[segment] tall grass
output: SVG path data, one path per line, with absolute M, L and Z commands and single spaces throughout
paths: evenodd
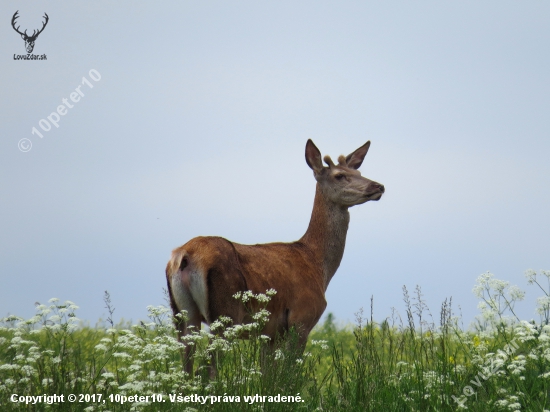
M 75 314 L 78 308 L 74 303 L 51 299 L 48 305 L 36 305 L 36 316 L 26 320 L 13 316 L 1 319 L 0 332 L 0 411 L 183 411 L 451 411 L 465 409 L 476 411 L 550 411 L 550 272 L 527 271 L 527 281 L 544 293 L 537 301 L 538 321 L 523 322 L 515 314 L 515 304 L 525 296 L 520 289 L 487 273 L 479 277 L 474 290 L 480 301 L 481 314 L 469 330 L 463 328 L 450 300 L 444 301 L 435 320 L 426 306 L 419 287 L 412 294 L 404 287 L 405 312 L 403 316 L 393 309 L 389 317 L 379 321 L 374 320 L 372 298 L 369 313 L 359 312 L 354 326 L 337 326 L 331 314 L 312 333 L 305 353 L 297 349 L 295 332 L 275 342 L 273 350 L 268 350 L 269 339 L 260 332 L 270 316 L 265 307 L 275 291 L 255 295 L 249 292 L 234 296 L 245 305 L 254 304 L 253 323 L 233 326 L 228 318 L 221 318 L 212 324 L 210 330 L 196 330 L 181 342 L 177 341 L 171 313 L 165 306 L 148 307 L 150 320 L 133 325 L 112 323 L 113 306 L 107 293 L 105 300 L 109 314 L 108 321 L 95 327 L 85 327 Z M 189 375 L 182 371 L 181 354 L 185 345 L 194 346 L 194 371 Z M 218 372 L 213 380 L 208 376 L 213 362 Z M 69 394 L 77 395 L 75 403 L 68 400 Z M 26 405 L 24 396 L 35 396 Z M 175 321 L 181 321 L 186 315 L 180 313 Z M 54 394 L 63 395 L 63 399 L 52 399 Z

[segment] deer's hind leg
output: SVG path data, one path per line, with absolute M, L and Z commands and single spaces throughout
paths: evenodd
M 167 276 L 171 304 L 174 315 L 176 318 L 176 325 L 179 341 L 185 345 L 182 355 L 182 360 L 184 369 L 188 374 L 193 374 L 193 356 L 195 349 L 194 343 L 185 337 L 194 331 L 199 331 L 201 327 L 201 322 L 204 318 L 201 314 L 199 307 L 194 298 L 190 285 L 192 284 L 191 279 L 197 277 L 192 269 L 188 266 L 188 257 L 184 256 L 177 271 Z M 177 316 L 182 311 L 187 311 L 187 319 L 178 319 Z

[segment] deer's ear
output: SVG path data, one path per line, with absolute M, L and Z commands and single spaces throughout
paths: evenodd
M 309 166 L 315 173 L 319 173 L 322 171 L 323 167 L 322 163 L 321 154 L 319 150 L 312 141 L 311 139 L 308 139 L 305 150 L 305 157 L 306 161 Z
M 371 141 L 367 141 L 364 145 L 357 149 L 346 157 L 346 163 L 349 168 L 358 169 L 361 165 L 369 149 Z

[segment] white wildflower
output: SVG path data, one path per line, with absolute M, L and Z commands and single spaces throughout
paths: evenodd
M 311 342 L 312 346 L 319 346 L 322 348 L 320 349 L 326 350 L 329 348 L 328 345 L 328 341 L 324 340 L 312 340 Z
M 255 298 L 258 302 L 265 303 L 269 302 L 270 301 L 270 297 L 266 296 L 268 295 L 262 294 L 260 293 L 255 296 Z
M 541 297 L 537 297 L 537 305 L 536 312 L 541 315 L 543 315 L 547 314 L 550 309 L 550 296 L 545 296 Z
M 524 274 L 528 281 L 528 284 L 532 284 L 535 283 L 537 274 L 536 273 L 533 269 L 530 269 L 524 272 L 526 273 Z
M 250 299 L 254 297 L 254 294 L 249 290 L 244 292 L 241 297 L 242 302 L 245 303 L 249 301 Z
M 16 364 L 2 364 L 4 365 L 0 365 L 0 370 L 16 370 L 20 368 L 20 366 Z
M 509 288 L 510 297 L 515 300 L 519 300 L 517 301 L 523 300 L 525 296 L 525 292 L 521 290 L 518 286 L 514 285 Z

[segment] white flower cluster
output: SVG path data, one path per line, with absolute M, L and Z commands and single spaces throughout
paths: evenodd
M 0 352 L 7 355 L 9 362 L 0 364 L 0 396 L 4 398 L 6 393 L 18 391 L 24 394 L 26 389 L 32 386 L 37 386 L 47 392 L 54 381 L 53 376 L 58 373 L 63 357 L 67 355 L 65 344 L 73 332 L 79 328 L 79 320 L 74 313 L 78 308 L 73 302 L 67 301 L 62 304 L 58 303 L 59 299 L 54 298 L 49 301 L 50 305 L 36 304 L 37 313 L 27 320 L 14 316 L 10 316 L 0 319 L 0 324 L 6 325 L 0 327 L 0 334 L 5 335 L 0 338 Z M 41 349 L 41 338 L 56 342 L 59 350 Z M 64 377 L 72 384 L 81 383 L 83 379 L 71 371 Z M 40 376 L 45 370 L 50 376 Z
M 473 289 L 473 294 L 481 300 L 477 307 L 483 312 L 480 323 L 485 328 L 489 327 L 495 323 L 512 323 L 520 320 L 515 313 L 514 309 L 516 302 L 523 300 L 526 293 L 514 285 L 511 286 L 509 282 L 498 279 L 491 273 L 487 272 L 479 276 Z M 508 311 L 512 316 L 506 315 Z

